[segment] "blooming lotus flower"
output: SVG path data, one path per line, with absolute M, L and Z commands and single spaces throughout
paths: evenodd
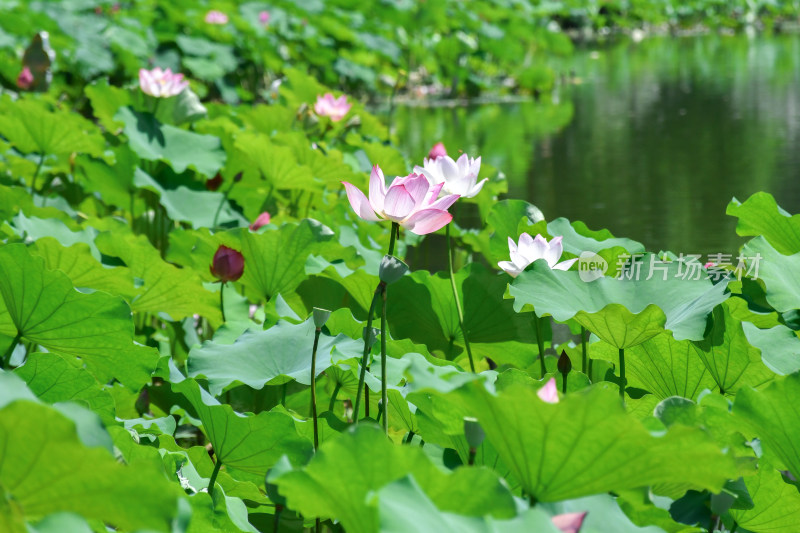
M 343 95 L 335 99 L 331 93 L 325 93 L 324 96 L 317 96 L 317 100 L 314 105 L 314 110 L 318 116 L 327 116 L 334 122 L 340 121 L 349 111 L 351 107 L 351 104 L 347 102 L 347 97 Z
M 149 71 L 145 69 L 140 69 L 139 76 L 140 89 L 146 94 L 160 98 L 166 98 L 180 94 L 188 86 L 188 82 L 183 80 L 183 74 L 175 74 L 168 68 L 164 70 L 158 67 Z
M 415 234 L 422 235 L 436 231 L 452 221 L 452 215 L 446 210 L 458 199 L 459 195 L 449 195 L 437 199 L 443 184 L 431 185 L 423 175 L 411 174 L 405 177 L 396 177 L 387 189 L 383 173 L 377 165 L 373 167 L 370 178 L 369 199 L 355 186 L 347 182 L 342 182 L 346 189 L 347 195 L 352 208 L 360 218 L 370 221 L 389 220 L 397 223 Z
M 256 219 L 249 227 L 251 231 L 256 231 L 260 228 L 270 223 L 271 217 L 268 212 L 262 212 Z
M 561 236 L 555 237 L 549 242 L 539 234 L 534 240 L 528 233 L 524 233 L 520 236 L 518 246 L 510 236 L 508 240 L 511 261 L 504 261 L 498 262 L 498 266 L 513 277 L 517 276 L 530 264 L 539 259 L 545 259 L 551 269 L 567 270 L 576 262 L 577 258 L 559 262 L 563 249 Z
M 550 518 L 552 522 L 562 533 L 579 533 L 581 527 L 587 513 L 588 512 L 576 512 L 572 513 L 568 513 L 557 515 Z
M 270 15 L 268 11 L 261 11 L 259 14 L 259 22 L 264 25 L 268 23 L 270 19 Z
M 32 73 L 29 67 L 25 66 L 20 73 L 16 81 L 17 87 L 23 90 L 27 90 L 32 86 L 34 82 L 34 78 Z
M 542 401 L 549 403 L 559 403 L 557 387 L 555 378 L 551 378 L 546 384 L 537 391 L 537 394 Z
M 236 281 L 243 275 L 244 267 L 244 256 L 238 251 L 230 248 L 224 245 L 220 245 L 213 258 L 210 268 L 211 274 L 223 283 L 230 281 Z
M 447 156 L 447 152 L 445 147 L 442 142 L 437 142 L 430 150 L 427 159 L 434 160 L 440 157 Z
M 220 11 L 216 10 L 210 10 L 205 16 L 205 22 L 211 24 L 219 25 L 223 25 L 228 23 L 228 16 L 224 13 Z
M 487 180 L 487 178 L 476 184 L 482 158 L 473 159 L 464 154 L 456 161 L 445 154 L 434 159 L 425 159 L 423 167 L 415 166 L 414 172 L 422 174 L 433 184 L 443 184 L 443 192 L 450 194 L 457 194 L 463 197 L 470 198 L 478 194 Z

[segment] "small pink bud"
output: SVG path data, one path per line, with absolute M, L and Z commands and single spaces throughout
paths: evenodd
M 268 212 L 262 212 L 256 219 L 249 227 L 251 231 L 256 231 L 260 228 L 270 223 L 271 217 Z
M 264 25 L 268 23 L 270 19 L 270 15 L 268 11 L 261 11 L 259 14 L 259 22 Z
M 431 148 L 428 155 L 428 159 L 434 160 L 440 157 L 443 157 L 447 155 L 446 148 L 442 142 L 438 142 Z
M 213 258 L 210 268 L 211 274 L 219 280 L 223 282 L 234 281 L 238 280 L 242 275 L 244 270 L 244 258 L 240 252 L 224 245 L 220 245 Z
M 705 262 L 704 268 L 707 269 L 711 268 L 715 266 L 715 263 L 713 262 L 707 262 L 706 264 Z
M 556 381 L 554 378 L 551 378 L 544 386 L 537 391 L 537 395 L 546 403 L 559 403 Z
M 576 512 L 574 513 L 567 513 L 558 515 L 551 517 L 551 520 L 558 529 L 564 533 L 579 533 L 587 512 Z
M 17 81 L 17 86 L 21 89 L 26 90 L 30 88 L 34 82 L 34 78 L 31 71 L 29 67 L 25 66 L 18 76 Z
M 214 178 L 208 179 L 205 184 L 207 191 L 217 191 L 223 183 L 223 178 L 221 174 L 217 173 Z

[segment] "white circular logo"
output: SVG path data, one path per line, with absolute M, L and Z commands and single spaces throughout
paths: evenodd
M 589 251 L 585 251 L 581 253 L 578 262 L 578 270 L 581 280 L 585 282 L 591 282 L 603 277 L 608 269 L 608 264 L 601 256 Z

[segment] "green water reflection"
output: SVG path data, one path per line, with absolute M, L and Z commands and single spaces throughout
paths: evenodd
M 687 253 L 735 253 L 743 240 L 734 234 L 735 219 L 724 214 L 727 203 L 734 196 L 742 200 L 758 190 L 770 191 L 787 211 L 800 213 L 800 35 L 749 38 L 743 35 L 682 38 L 654 38 L 580 50 L 570 60 L 552 65 L 566 80 L 573 73 L 575 83 L 561 83 L 555 92 L 557 105 L 538 103 L 497 104 L 456 108 L 398 108 L 394 120 L 400 142 L 409 157 L 420 160 L 432 143 L 442 139 L 448 148 L 478 154 L 509 177 L 509 196 L 527 199 L 541 208 L 549 220 L 561 216 L 584 221 L 592 228 L 608 227 L 614 234 L 640 240 L 651 250 L 667 249 Z

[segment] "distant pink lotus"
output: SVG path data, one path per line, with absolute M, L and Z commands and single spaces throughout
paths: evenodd
M 320 116 L 327 116 L 334 122 L 340 121 L 348 113 L 351 108 L 351 104 L 347 102 L 347 97 L 343 95 L 335 99 L 331 93 L 325 93 L 324 97 L 318 95 L 314 108 L 316 114 Z
M 249 227 L 251 231 L 256 231 L 260 228 L 270 223 L 271 217 L 268 212 L 262 212 L 256 219 Z
M 259 21 L 262 25 L 266 25 L 269 21 L 270 19 L 270 15 L 268 11 L 261 11 L 259 14 Z
M 551 378 L 546 384 L 537 391 L 537 395 L 545 402 L 550 403 L 558 403 L 559 401 L 557 387 L 555 378 Z
M 209 24 L 222 25 L 227 24 L 229 20 L 228 16 L 224 13 L 220 11 L 216 10 L 210 10 L 206 15 L 204 21 Z
M 437 142 L 430 150 L 427 159 L 436 160 L 437 158 L 447 156 L 447 152 L 445 147 L 442 142 Z
M 539 234 L 534 239 L 527 233 L 522 233 L 519 239 L 519 244 L 515 243 L 510 236 L 508 242 L 511 261 L 504 261 L 498 262 L 498 266 L 513 277 L 518 276 L 530 264 L 539 259 L 545 259 L 551 269 L 567 270 L 576 262 L 577 258 L 559 262 L 563 249 L 561 236 L 555 237 L 549 242 Z
M 372 170 L 369 187 L 369 199 L 355 186 L 347 182 L 342 182 L 346 189 L 347 195 L 352 208 L 360 218 L 370 221 L 389 220 L 397 223 L 415 234 L 422 235 L 430 233 L 442 228 L 452 220 L 452 215 L 446 210 L 458 199 L 459 195 L 447 195 L 437 200 L 442 184 L 432 186 L 423 175 L 411 174 L 405 177 L 396 177 L 387 189 L 383 173 L 377 165 Z
M 18 88 L 25 90 L 29 89 L 34 83 L 34 78 L 31 71 L 29 67 L 25 66 L 22 70 L 18 76 L 16 83 Z
M 556 527 L 563 533 L 579 533 L 587 512 L 575 512 L 573 513 L 567 513 L 558 515 L 551 517 L 551 520 Z
M 166 98 L 180 94 L 189 85 L 187 81 L 183 80 L 183 74 L 175 74 L 168 68 L 164 70 L 158 67 L 151 70 L 140 69 L 139 74 L 139 79 L 140 89 L 146 94 L 160 98 Z

